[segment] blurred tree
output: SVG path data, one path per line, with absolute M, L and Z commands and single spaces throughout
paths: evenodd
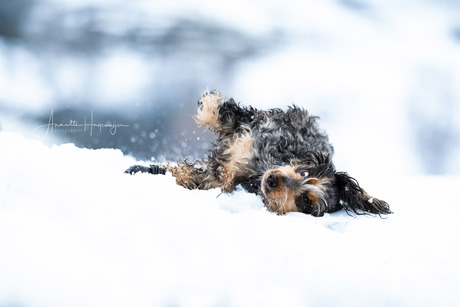
M 33 5 L 33 0 L 5 0 L 0 2 L 0 37 L 3 37 L 9 40 L 14 39 L 20 39 L 22 35 L 23 26 Z

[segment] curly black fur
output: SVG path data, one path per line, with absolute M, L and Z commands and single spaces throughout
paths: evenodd
M 239 185 L 249 192 L 260 195 L 269 210 L 282 214 L 292 211 L 296 211 L 319 216 L 342 209 L 357 214 L 391 214 L 388 203 L 368 195 L 359 185 L 355 179 L 342 172 L 337 172 L 331 158 L 334 151 L 326 134 L 318 127 L 318 117 L 312 116 L 305 110 L 296 106 L 289 107 L 286 111 L 275 109 L 263 111 L 250 107 L 241 106 L 232 99 L 223 99 L 218 91 L 206 91 L 201 97 L 195 120 L 201 125 L 205 125 L 217 135 L 217 139 L 204 160 L 191 162 L 183 160 L 176 166 L 165 165 L 161 166 L 153 165 L 149 167 L 135 166 L 128 169 L 127 173 L 146 172 L 163 175 L 167 169 L 175 176 L 178 184 L 190 189 L 220 188 L 225 192 L 231 192 Z
M 352 211 L 356 214 L 360 215 L 369 213 L 381 215 L 391 213 L 389 206 L 386 202 L 370 197 L 359 185 L 356 179 L 352 178 L 345 172 L 336 173 L 336 183 L 340 205 L 348 212 Z

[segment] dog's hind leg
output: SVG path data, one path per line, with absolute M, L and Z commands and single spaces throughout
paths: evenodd
M 211 90 L 213 91 L 205 90 L 198 101 L 198 108 L 194 116 L 194 120 L 196 121 L 199 126 L 205 126 L 209 129 L 213 131 L 218 131 L 220 126 L 219 115 L 219 111 L 223 102 L 223 98 L 217 90 Z
M 212 131 L 219 134 L 233 134 L 243 125 L 249 125 L 252 121 L 257 120 L 256 116 L 258 113 L 257 109 L 251 108 L 240 107 L 232 98 L 228 99 L 224 99 L 221 95 L 219 91 L 215 90 L 210 91 L 206 90 L 201 96 L 198 102 L 198 108 L 194 117 L 194 118 L 198 125 L 205 126 Z

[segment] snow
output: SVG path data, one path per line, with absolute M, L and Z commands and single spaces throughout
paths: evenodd
M 278 216 L 265 210 L 260 198 L 242 191 L 220 195 L 220 190 L 190 191 L 177 186 L 172 176 L 126 175 L 122 171 L 137 161 L 115 149 L 90 150 L 77 148 L 73 145 L 49 146 L 14 133 L 2 131 L 0 135 L 0 143 L 4 149 L 0 154 L 0 306 L 435 306 L 458 306 L 460 300 L 456 291 L 460 285 L 459 250 L 457 246 L 460 238 L 458 188 L 460 177 L 370 177 L 360 183 L 371 193 L 388 201 L 395 213 L 384 220 L 377 217 L 352 217 L 342 212 L 319 218 L 297 213 Z
M 460 183 L 460 148 L 453 137 L 443 142 L 452 147 L 451 153 L 435 160 L 442 172 L 456 175 L 424 176 L 419 153 L 426 149 L 414 146 L 416 126 L 443 122 L 454 137 L 458 132 L 460 68 L 458 30 L 459 11 L 453 2 L 421 1 L 291 1 L 286 5 L 268 1 L 137 1 L 135 6 L 128 2 L 108 0 L 53 0 L 46 2 L 66 12 L 92 6 L 105 9 L 99 24 L 114 35 L 139 26 L 155 31 L 185 17 L 207 20 L 258 38 L 279 32 L 284 42 L 263 55 L 240 63 L 224 82 L 207 70 L 194 70 L 200 65 L 177 68 L 176 58 L 163 63 L 161 58 L 122 46 L 95 57 L 81 58 L 58 54 L 44 57 L 26 48 L 0 40 L 0 146 L 0 307 L 25 306 L 459 306 L 460 269 L 458 244 L 460 237 L 458 187 Z M 138 161 L 114 149 L 88 150 L 70 144 L 58 146 L 57 135 L 42 141 L 26 139 L 39 124 L 20 116 L 28 112 L 45 117 L 56 105 L 72 107 L 94 99 L 95 104 L 86 106 L 88 115 L 94 107 L 112 110 L 138 107 L 158 89 L 169 90 L 188 74 L 238 100 L 258 108 L 281 107 L 295 103 L 322 117 L 321 126 L 326 129 L 334 146 L 337 169 L 350 172 L 370 194 L 388 201 L 395 214 L 383 219 L 376 217 L 352 217 L 340 212 L 320 218 L 294 213 L 280 216 L 267 212 L 259 198 L 243 191 L 221 195 L 219 190 L 191 191 L 178 187 L 171 176 L 123 175 L 125 169 Z M 142 131 L 131 142 L 147 137 L 157 139 L 161 131 Z M 189 146 L 187 140 L 176 143 L 181 149 Z M 65 21 L 79 25 L 81 20 L 69 18 Z M 136 131 L 140 128 L 137 122 L 128 122 Z M 56 11 L 44 9 L 44 17 Z M 28 27 L 40 26 L 38 21 Z

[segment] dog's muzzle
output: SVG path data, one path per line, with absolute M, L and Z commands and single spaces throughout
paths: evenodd
M 272 170 L 266 173 L 262 181 L 262 188 L 266 191 L 274 190 L 278 189 L 285 188 L 296 190 L 301 188 L 303 181 L 289 176 L 285 174 L 280 170 Z
M 297 207 L 295 201 L 295 199 L 300 190 L 303 179 L 297 178 L 301 175 L 296 176 L 295 172 L 284 171 L 286 170 L 282 169 L 273 169 L 266 172 L 263 177 L 261 184 L 261 190 L 264 203 L 268 210 L 280 214 L 284 214 L 288 212 L 297 211 Z
M 280 185 L 280 176 L 274 173 L 272 173 L 267 177 L 266 182 L 266 184 L 267 188 L 272 189 L 278 188 Z

